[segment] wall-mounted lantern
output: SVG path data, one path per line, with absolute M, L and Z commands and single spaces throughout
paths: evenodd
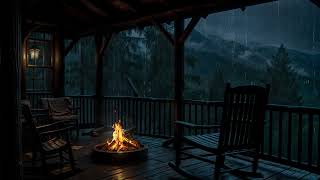
M 39 58 L 40 54 L 40 49 L 33 47 L 31 47 L 28 52 L 29 52 L 30 58 L 32 60 L 37 60 Z

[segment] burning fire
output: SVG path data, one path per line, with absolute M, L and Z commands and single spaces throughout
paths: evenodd
M 137 141 L 133 139 L 131 134 L 128 132 L 124 131 L 124 130 L 122 127 L 120 119 L 118 122 L 114 122 L 116 123 L 112 126 L 114 130 L 113 133 L 113 137 L 111 141 L 107 141 L 103 147 L 100 149 L 107 151 L 114 151 L 118 152 L 123 151 L 130 151 L 135 150 L 141 148 L 141 144 Z

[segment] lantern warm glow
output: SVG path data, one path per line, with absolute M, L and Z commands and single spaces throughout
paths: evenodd
M 30 48 L 29 50 L 29 54 L 31 59 L 34 60 L 38 59 L 40 54 L 40 49 L 34 48 Z

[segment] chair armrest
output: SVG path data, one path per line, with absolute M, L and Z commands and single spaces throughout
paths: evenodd
M 79 110 L 80 112 L 80 107 L 78 106 L 76 107 L 72 107 L 70 108 L 72 113 L 74 114 L 78 114 Z
M 37 129 L 41 131 L 41 130 L 46 128 L 55 127 L 59 125 L 64 125 L 65 121 L 59 121 L 52 123 L 39 126 L 36 127 Z
M 44 113 L 40 114 L 41 113 L 37 114 L 33 114 L 32 117 L 37 119 L 38 118 L 47 118 L 48 119 L 49 118 L 49 114 L 42 114 Z
M 71 129 L 72 131 L 72 127 L 70 127 L 72 126 L 68 127 L 52 130 L 39 133 L 40 136 L 47 136 L 59 134 L 65 133 L 67 134 Z
M 49 112 L 49 109 L 31 109 L 32 112 L 38 112 L 45 113 Z
M 80 106 L 76 106 L 78 107 L 71 107 L 71 110 L 80 110 Z
M 179 126 L 181 126 L 187 128 L 202 129 L 209 129 L 216 128 L 220 128 L 220 125 L 199 125 L 195 124 L 182 121 L 176 121 L 175 123 Z

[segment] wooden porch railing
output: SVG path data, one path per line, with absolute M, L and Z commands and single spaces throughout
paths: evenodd
M 262 157 L 271 160 L 298 167 L 302 169 L 310 170 L 320 172 L 320 108 L 300 107 L 288 106 L 269 104 L 267 107 L 264 131 L 264 141 L 262 147 Z M 125 128 L 136 127 L 136 133 L 143 135 L 166 137 L 172 137 L 174 130 L 174 101 L 170 99 L 142 98 L 135 97 L 104 97 L 103 103 L 104 113 L 103 115 L 105 126 L 111 127 L 116 120 L 121 120 Z M 221 101 L 204 101 L 184 100 L 184 121 L 200 124 L 219 124 L 221 120 L 223 104 Z M 95 123 L 95 101 L 94 96 L 72 96 L 75 106 L 80 106 L 80 123 L 82 128 L 89 127 L 93 127 Z M 189 134 L 207 133 L 207 131 L 201 129 L 196 132 L 189 129 L 184 133 Z M 34 97 L 28 96 L 35 100 L 39 99 L 44 95 L 40 93 L 39 97 Z

